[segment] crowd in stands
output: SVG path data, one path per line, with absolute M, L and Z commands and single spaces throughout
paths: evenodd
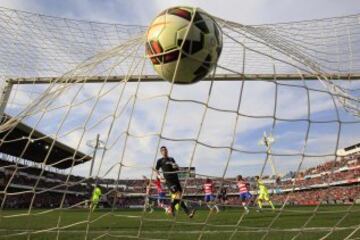
M 5 189 L 7 194 L 1 193 L 0 196 L 0 205 L 4 201 L 4 208 L 28 208 L 32 202 L 32 207 L 41 208 L 50 208 L 59 207 L 64 195 L 65 197 L 62 206 L 64 207 L 73 205 L 88 199 L 89 187 L 86 183 L 83 183 L 83 178 L 70 175 L 68 180 L 66 175 L 52 172 L 31 166 L 26 166 L 18 163 L 0 160 L 0 190 L 2 193 Z M 36 185 L 36 193 L 35 195 L 31 192 Z M 65 191 L 67 194 L 63 194 Z
M 4 172 L 7 171 L 9 172 L 17 170 L 19 172 L 30 175 L 34 176 L 38 176 L 42 175 L 45 178 L 51 179 L 55 181 L 57 180 L 61 181 L 65 181 L 68 177 L 67 175 L 59 173 L 52 172 L 45 170 L 41 170 L 43 169 L 33 166 L 28 166 L 15 162 L 11 162 L 4 160 L 0 159 L 0 171 Z M 69 181 L 74 182 L 76 182 L 81 181 L 82 177 L 78 176 L 70 175 L 69 177 Z
M 358 183 L 357 185 L 345 186 L 332 187 L 323 189 L 316 189 L 301 191 L 297 191 L 281 194 L 272 194 L 272 201 L 278 204 L 282 204 L 286 201 L 289 205 L 316 205 L 320 203 L 327 204 L 351 204 L 358 198 L 360 198 L 360 186 Z
M 301 191 L 297 191 L 286 193 L 271 194 L 271 198 L 274 204 L 279 205 L 285 204 L 288 205 L 318 205 L 319 203 L 326 204 L 352 204 L 356 199 L 360 198 L 360 186 L 358 183 L 357 185 L 347 186 L 340 186 L 321 189 L 305 190 Z M 144 197 L 128 197 L 124 196 L 116 199 L 114 206 L 116 208 L 126 208 L 132 206 L 142 206 L 144 203 Z M 233 195 L 229 195 L 228 198 L 227 204 L 234 206 L 238 205 L 242 206 L 238 195 Z M 203 196 L 197 195 L 191 196 L 185 196 L 185 199 L 189 200 L 195 205 L 198 201 L 203 200 Z M 253 197 L 253 202 L 255 199 Z
M 339 169 L 339 168 L 347 166 L 349 167 L 354 166 L 358 166 L 360 161 L 360 156 L 355 156 L 354 155 L 350 156 L 344 157 L 339 160 L 335 161 L 331 161 L 320 164 L 319 165 L 315 167 L 309 168 L 302 172 L 300 173 L 303 175 L 319 174 L 325 172 L 329 172 L 333 170 Z
M 81 195 L 66 194 L 63 202 L 63 199 L 64 194 L 60 193 L 52 192 L 39 193 L 34 195 L 33 193 L 15 192 L 11 192 L 7 194 L 0 194 L 0 203 L 4 202 L 4 208 L 29 208 L 31 205 L 31 208 L 57 208 L 61 206 L 64 208 L 72 206 L 85 201 L 87 198 Z M 62 201 L 62 206 L 61 204 Z
M 293 186 L 298 187 L 304 187 L 311 186 L 319 184 L 325 184 L 334 182 L 339 181 L 344 181 L 353 179 L 360 176 L 360 166 L 359 168 L 345 171 L 343 172 L 338 172 L 330 174 L 327 173 L 316 177 L 310 178 L 299 178 L 280 182 L 279 186 L 282 188 L 292 188 Z
M 278 205 L 285 201 L 289 204 L 308 204 L 321 202 L 324 203 L 348 203 L 360 197 L 360 180 L 357 182 L 360 177 L 360 156 L 352 157 L 345 157 L 338 161 L 326 162 L 314 167 L 305 170 L 297 174 L 289 174 L 285 177 L 281 178 L 277 181 L 272 177 L 268 176 L 263 178 L 270 190 L 277 189 L 281 189 L 282 194 L 276 194 L 273 196 L 274 200 Z M 56 207 L 60 205 L 65 191 L 66 193 L 63 204 L 70 206 L 88 199 L 92 191 L 95 179 L 88 179 L 78 176 L 69 176 L 64 174 L 52 172 L 32 166 L 27 166 L 10 162 L 4 160 L 0 160 L 0 191 L 12 192 L 13 193 L 19 192 L 20 194 L 7 194 L 4 207 L 14 208 L 15 207 L 28 207 L 33 197 L 32 193 L 20 193 L 22 192 L 31 191 L 36 185 L 36 191 L 41 193 L 37 193 L 33 205 L 35 207 Z M 114 205 L 121 208 L 133 205 L 142 205 L 144 200 L 143 196 L 145 192 L 146 184 L 144 179 L 122 179 L 117 181 L 113 179 L 98 179 L 97 181 L 103 189 L 103 192 L 112 191 L 116 184 L 120 197 L 115 198 L 109 194 L 106 205 Z M 193 178 L 187 180 L 187 184 L 184 188 L 185 195 L 189 197 L 197 198 L 201 199 L 203 193 L 202 186 L 204 182 L 204 178 Z M 219 189 L 222 186 L 226 188 L 230 198 L 230 202 L 236 203 L 238 190 L 234 178 L 229 178 L 225 179 L 213 179 Z M 256 191 L 253 177 L 246 178 L 250 183 L 251 189 Z M 0 195 L 1 201 L 4 197 L 4 194 Z M 155 190 L 150 194 L 155 194 Z

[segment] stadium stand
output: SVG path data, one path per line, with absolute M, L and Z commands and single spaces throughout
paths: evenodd
M 35 194 L 33 207 L 42 208 L 49 208 L 58 207 L 65 195 L 63 205 L 68 206 L 75 205 L 87 199 L 91 186 L 83 177 L 70 176 L 59 173 L 72 166 L 90 161 L 91 157 L 68 146 L 36 130 L 21 122 L 18 122 L 15 127 L 1 132 L 0 135 L 3 140 L 0 145 L 0 197 L 1 203 L 4 208 L 28 208 Z M 11 117 L 5 114 L 1 121 L 6 121 Z M 26 151 L 21 151 L 26 144 L 27 146 Z M 21 139 L 21 141 L 12 141 L 15 139 Z M 46 162 L 42 161 L 47 158 Z
M 360 200 L 360 153 L 342 157 L 337 161 L 325 162 L 314 167 L 309 168 L 297 174 L 290 172 L 278 180 L 273 176 L 262 176 L 269 189 L 275 204 L 280 205 L 284 203 L 291 205 L 317 205 L 321 200 L 321 204 L 348 204 Z M 69 206 L 83 206 L 91 193 L 95 180 L 73 175 L 69 176 L 61 173 L 45 169 L 39 179 L 41 168 L 35 164 L 27 165 L 28 161 L 22 161 L 17 158 L 13 158 L 5 153 L 0 153 L 0 160 L 0 200 L 3 200 L 5 190 L 7 194 L 4 208 L 27 208 L 34 193 L 36 195 L 33 207 L 42 208 L 51 208 L 59 206 L 61 199 L 65 196 L 64 205 Z M 115 179 L 98 179 L 97 182 L 102 188 L 105 196 L 100 204 L 104 207 L 114 205 L 119 208 L 140 207 L 144 204 L 144 200 L 146 184 L 144 179 L 124 179 L 117 181 L 117 189 Z M 187 199 L 198 201 L 203 199 L 203 192 L 201 187 L 205 176 L 198 175 L 188 180 L 184 192 Z M 239 203 L 235 178 L 226 178 L 222 185 L 227 189 L 230 206 Z M 250 176 L 246 180 L 250 183 L 252 194 L 256 195 L 254 178 Z M 221 180 L 214 178 L 219 190 Z M 31 191 L 37 182 L 36 193 Z M 155 196 L 155 189 L 149 194 Z

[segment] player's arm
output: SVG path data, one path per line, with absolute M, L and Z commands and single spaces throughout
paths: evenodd
M 175 161 L 174 158 L 171 158 L 170 161 L 171 161 L 173 165 L 173 169 L 179 170 L 179 166 L 178 165 Z
M 158 160 L 156 165 L 155 168 L 154 170 L 153 168 L 153 170 L 157 176 L 157 177 L 161 178 L 160 172 L 159 171 L 161 166 L 160 165 L 160 161 Z
M 152 180 L 147 178 L 147 177 L 143 175 L 143 179 L 145 180 L 145 185 L 151 187 L 151 186 L 155 186 L 155 185 Z

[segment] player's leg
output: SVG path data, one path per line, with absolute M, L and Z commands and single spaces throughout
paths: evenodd
M 91 212 L 92 209 L 92 204 L 93 206 L 92 200 L 89 200 L 90 203 L 88 207 Z
M 150 196 L 149 198 L 149 204 L 150 212 L 148 213 L 152 213 L 154 210 L 154 204 L 155 204 L 152 198 Z
M 179 181 L 177 180 L 172 183 L 169 188 L 171 192 L 175 195 L 174 199 L 171 204 L 171 210 L 173 211 L 173 215 L 174 213 L 175 207 L 178 203 L 180 206 L 189 217 L 192 218 L 195 212 L 195 210 L 190 211 L 183 201 L 181 200 L 182 190 L 181 186 Z
M 178 184 L 176 182 L 172 182 L 168 181 L 168 183 L 167 181 L 168 187 L 171 193 L 170 212 L 171 210 L 172 215 L 175 215 L 175 206 L 180 203 L 181 192 L 179 190 Z
M 180 204 L 178 202 L 175 206 L 175 210 L 178 212 L 180 208 Z
M 182 209 L 183 209 L 186 214 L 190 214 L 188 213 L 190 212 L 188 208 L 185 204 L 184 201 L 181 200 L 181 193 L 182 192 L 178 191 L 176 192 L 175 193 L 175 198 L 173 202 L 173 209 L 177 210 L 176 209 L 176 205 L 179 204 Z
M 162 200 L 161 193 L 159 193 L 157 199 L 157 205 L 158 207 L 162 208 Z
M 256 201 L 258 205 L 259 209 L 262 209 L 262 202 L 264 198 L 264 194 L 263 193 L 259 193 L 259 194 Z
M 266 195 L 265 193 L 264 199 L 267 203 L 268 202 L 272 209 L 275 210 L 275 207 L 270 199 L 268 192 Z
M 166 195 L 165 197 L 165 192 L 161 192 L 161 194 L 160 192 L 157 200 L 158 202 L 158 206 L 161 208 L 165 208 L 165 199 Z
M 246 204 L 245 199 L 246 201 L 246 197 L 245 193 L 241 193 L 240 196 L 241 205 L 242 205 L 245 210 L 246 210 Z
M 240 196 L 241 203 L 246 213 L 250 212 L 249 211 L 249 210 L 246 203 L 247 198 L 247 194 L 245 193 L 241 193 Z
M 251 200 L 252 196 L 250 192 L 247 192 L 245 195 L 244 206 L 244 210 L 245 208 L 246 213 L 249 213 L 249 209 L 248 207 Z
M 145 212 L 147 212 L 148 207 L 149 203 L 148 197 L 145 197 L 144 201 L 145 199 L 144 203 L 143 210 Z
M 167 211 L 167 213 L 172 213 L 170 214 L 175 215 L 175 210 L 177 213 L 180 207 L 179 203 L 176 199 L 176 195 L 178 194 L 170 192 L 170 202 L 169 206 L 165 207 L 170 211 Z
M 227 203 L 227 197 L 225 196 L 221 196 L 221 199 L 222 209 L 225 210 Z
M 151 213 L 153 212 L 153 209 L 150 201 L 150 197 L 148 196 L 145 197 L 144 212 L 150 211 L 148 212 Z
M 94 198 L 93 197 L 92 202 L 90 206 L 91 211 L 94 211 L 96 208 L 98 204 L 99 200 L 99 198 Z
M 210 211 L 214 210 L 213 209 L 213 207 L 210 201 L 211 199 L 210 200 L 211 195 L 205 195 L 204 198 L 204 200 L 206 204 Z
M 215 208 L 217 212 L 218 214 L 220 210 L 215 201 L 216 199 L 214 195 L 210 195 L 211 205 L 212 203 L 213 208 Z
M 181 206 L 183 208 L 186 213 L 188 213 L 187 207 L 182 205 L 183 203 L 184 202 L 180 201 L 181 195 L 181 193 L 177 191 L 178 192 L 173 192 L 172 194 L 172 198 L 170 206 L 171 210 L 171 212 L 174 216 L 175 214 L 175 210 L 176 212 L 177 208 L 180 208 L 177 206 Z
M 92 210 L 93 211 L 96 209 L 99 202 L 99 198 L 97 198 L 92 202 L 94 202 Z

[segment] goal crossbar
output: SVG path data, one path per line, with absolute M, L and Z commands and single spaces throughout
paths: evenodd
M 69 83 L 82 83 L 84 82 L 89 83 L 116 82 L 126 81 L 129 82 L 155 82 L 164 81 L 159 76 L 155 75 L 133 75 L 129 76 L 123 75 L 119 75 L 115 76 L 87 76 L 65 77 L 40 77 L 18 78 L 9 78 L 5 81 L 8 83 L 15 84 L 34 84 Z M 268 80 L 287 81 L 310 80 L 318 80 L 318 78 L 326 78 L 334 80 L 360 80 L 360 73 L 354 73 L 350 74 L 346 73 L 347 74 L 328 74 L 324 75 L 308 74 L 217 74 L 213 76 L 206 78 L 202 81 L 237 81 L 241 80 L 246 81 L 259 81 Z

